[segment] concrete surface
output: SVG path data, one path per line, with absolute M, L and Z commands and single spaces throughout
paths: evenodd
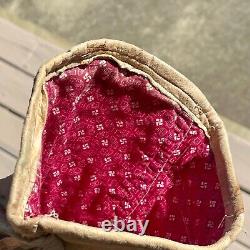
M 196 83 L 206 95 L 214 107 L 223 115 L 250 128 L 250 40 L 250 0 L 244 0 L 121 0 L 73 0 L 69 1 L 59 0 L 45 0 L 41 1 L 29 0 L 0 0 L 0 7 L 11 15 L 32 23 L 56 36 L 61 37 L 73 45 L 84 41 L 103 37 L 123 40 L 137 45 L 154 54 L 174 67 Z

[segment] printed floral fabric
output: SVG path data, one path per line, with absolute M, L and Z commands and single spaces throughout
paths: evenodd
M 188 244 L 208 245 L 219 239 L 224 231 L 223 220 L 225 213 L 213 154 L 203 130 L 198 127 L 180 107 L 154 87 L 146 77 L 131 72 L 121 68 L 111 60 L 95 60 L 87 65 L 83 65 L 69 69 L 49 80 L 45 85 L 48 96 L 48 111 L 42 139 L 42 151 L 36 179 L 26 207 L 25 218 L 45 215 L 100 228 L 102 220 L 112 220 L 116 216 L 123 220 L 150 220 L 146 234 L 170 239 Z

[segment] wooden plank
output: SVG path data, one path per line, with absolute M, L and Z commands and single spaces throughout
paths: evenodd
M 18 155 L 19 151 L 20 143 L 21 139 L 21 135 L 23 124 L 23 119 L 22 119 L 5 109 L 1 107 L 0 108 L 0 147 L 15 155 Z
M 228 250 L 249 250 L 249 248 L 243 245 L 236 241 L 232 243 L 227 249 Z
M 0 57 L 12 64 L 17 65 L 17 66 L 33 75 L 36 73 L 41 64 L 62 51 L 62 49 L 58 48 L 30 33 L 16 26 L 10 22 L 4 19 L 0 18 L 0 31 L 1 29 L 0 38 L 0 49 L 1 53 Z
M 249 248 L 243 245 L 236 241 L 232 243 L 227 249 L 228 250 L 249 250 Z
M 249 165 L 250 159 L 250 143 L 233 134 L 229 134 L 229 141 L 233 159 L 234 167 L 240 183 L 241 187 L 246 191 L 250 193 L 250 186 L 249 175 L 250 169 Z
M 243 229 L 239 235 L 237 239 L 238 241 L 242 243 L 250 249 L 250 215 L 250 195 L 245 192 L 242 192 L 244 204 L 245 212 L 245 220 Z
M 12 174 L 13 174 L 15 166 L 16 160 L 17 159 L 5 152 L 0 149 L 0 179 L 2 179 Z
M 22 72 L 16 69 L 5 63 L 0 60 L 0 68 L 1 72 L 0 77 L 0 103 L 8 107 L 23 116 L 25 116 L 33 84 L 33 78 Z

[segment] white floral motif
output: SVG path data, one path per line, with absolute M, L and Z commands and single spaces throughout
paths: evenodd
M 192 135 L 197 135 L 197 131 L 195 130 L 190 130 L 189 134 L 190 133 Z
M 88 143 L 86 143 L 82 145 L 82 148 L 85 150 L 90 148 L 90 147 Z
M 182 235 L 180 239 L 181 242 L 186 242 L 187 241 L 187 237 L 188 236 Z
M 36 184 L 34 184 L 32 191 L 36 193 L 38 190 L 38 185 Z
M 220 184 L 217 182 L 215 185 L 214 189 L 217 190 L 221 189 L 220 188 Z
M 88 72 L 86 72 L 83 78 L 86 82 L 89 82 L 91 79 L 91 77 Z
M 91 182 L 92 181 L 98 180 L 97 179 L 96 175 L 91 175 L 90 178 Z
M 118 111 L 118 106 L 116 105 L 111 105 L 111 110 L 114 111 Z
M 77 166 L 76 165 L 74 161 L 70 161 L 72 162 L 68 162 L 70 163 L 68 164 L 70 168 Z
M 127 139 L 125 138 L 121 138 L 120 140 L 120 144 L 123 145 L 127 143 Z
M 25 211 L 27 213 L 32 213 L 32 211 L 31 206 L 27 203 L 26 202 Z
M 156 198 L 157 201 L 162 201 L 163 199 L 164 198 L 160 195 L 159 194 Z
M 129 202 L 125 201 L 124 206 L 125 209 L 131 208 L 131 206 Z
M 159 144 L 163 144 L 165 142 L 165 138 L 159 138 L 158 141 Z
M 132 173 L 129 171 L 127 172 L 125 172 L 125 178 L 131 178 L 132 177 Z
M 171 238 L 172 234 L 173 233 L 166 233 L 166 237 L 167 239 Z
M 62 197 L 64 197 L 68 196 L 68 192 L 66 191 L 62 191 L 61 194 Z
M 65 127 L 64 129 L 65 123 L 64 123 L 60 125 L 59 126 L 59 135 L 61 135 L 65 134 Z
M 161 152 L 161 150 L 158 154 L 161 159 L 164 159 L 164 152 Z
M 173 151 L 173 155 L 176 156 L 180 155 L 180 151 L 181 150 L 177 149 Z
M 95 194 L 99 194 L 100 192 L 100 188 L 96 187 L 95 189 L 94 187 L 94 192 Z
M 180 136 L 176 133 L 174 133 L 174 139 L 175 141 L 179 141 L 180 140 Z
M 157 183 L 157 187 L 160 188 L 164 188 L 164 182 L 162 181 L 158 181 Z
M 144 137 L 140 137 L 139 139 L 141 143 L 146 143 L 146 138 Z
M 97 109 L 96 109 L 92 111 L 92 115 L 95 116 L 97 116 L 99 114 L 99 110 Z
M 191 146 L 190 151 L 191 154 L 196 152 L 196 147 L 192 147 Z
M 59 107 L 56 107 L 52 109 L 53 114 L 56 115 L 60 113 L 60 111 Z
M 76 123 L 80 121 L 80 117 L 78 116 L 76 116 L 73 120 L 74 123 Z
M 131 102 L 131 105 L 133 109 L 139 108 L 139 102 L 137 101 L 133 102 Z
M 115 171 L 113 170 L 109 170 L 108 173 L 110 177 L 114 177 L 115 175 Z
M 75 177 L 74 175 L 74 180 L 76 181 L 80 181 L 81 178 L 80 175 L 76 175 Z
M 156 126 L 162 126 L 163 124 L 163 119 L 161 118 L 157 118 L 156 121 Z
M 143 119 L 136 119 L 136 124 L 139 126 L 143 125 L 144 123 Z
M 104 129 L 103 125 L 101 124 L 97 124 L 96 127 L 97 130 L 99 131 Z
M 102 209 L 101 205 L 97 205 L 96 209 L 97 211 L 101 211 Z
M 84 135 L 85 133 L 86 132 L 82 129 L 81 131 L 80 129 L 77 133 L 79 137 Z
M 204 181 L 202 181 L 200 185 L 201 188 L 203 189 L 207 189 L 208 185 L 208 183 Z
M 175 221 L 176 217 L 174 214 L 170 214 L 169 217 L 169 221 Z
M 104 160 L 105 163 L 110 163 L 112 161 L 111 157 L 105 157 Z
M 140 185 L 141 189 L 143 190 L 147 190 L 147 184 L 145 183 L 141 184 Z
M 108 139 L 105 139 L 101 140 L 102 147 L 103 146 L 108 146 L 109 144 Z
M 58 219 L 59 217 L 58 213 L 55 213 L 57 212 L 53 209 L 54 210 L 51 210 L 50 214 L 47 215 L 50 216 L 50 217 Z
M 183 217 L 183 221 L 185 225 L 188 225 L 190 221 L 191 220 L 187 217 Z
M 131 158 L 130 154 L 126 153 L 124 155 L 124 160 L 130 160 Z
M 94 101 L 94 97 L 92 95 L 87 97 L 87 101 L 90 102 Z
M 61 179 L 57 181 L 57 186 L 60 186 L 62 184 L 62 180 Z
M 202 201 L 200 200 L 196 200 L 196 206 L 199 207 L 201 206 Z
M 100 60 L 99 63 L 99 65 L 104 66 L 108 65 L 106 64 L 108 63 L 104 60 Z
M 109 188 L 109 190 L 108 190 L 110 194 L 116 194 L 116 192 L 115 188 Z
M 94 158 L 93 157 L 89 157 L 88 156 L 87 161 L 89 164 L 93 164 L 94 160 Z
M 53 176 L 56 177 L 60 175 L 60 172 L 58 170 L 53 172 Z
M 149 83 L 147 83 L 146 86 L 146 90 L 149 91 L 153 90 L 154 89 L 152 85 Z
M 214 222 L 210 220 L 209 220 L 207 224 L 207 227 L 210 228 L 214 228 Z
M 88 205 L 84 204 L 81 206 L 81 210 L 87 210 L 87 206 Z
M 79 103 L 79 102 L 82 98 L 82 95 L 81 94 L 77 96 L 76 97 L 73 103 L 71 104 L 74 106 Z
M 145 154 L 143 155 L 142 156 L 142 160 L 147 161 L 149 160 L 149 157 Z
M 212 167 L 211 163 L 205 163 L 204 167 L 206 171 L 207 170 L 211 170 L 212 168 Z
M 124 124 L 123 121 L 117 121 L 116 124 L 117 127 L 123 127 Z
M 66 149 L 65 148 L 64 153 L 65 156 L 70 154 L 71 153 L 71 149 Z
M 141 199 L 140 202 L 141 205 L 145 205 L 147 203 L 147 199 L 143 198 L 145 199 Z
M 214 200 L 210 200 L 209 204 L 209 208 L 210 207 L 214 208 L 216 205 L 216 201 Z

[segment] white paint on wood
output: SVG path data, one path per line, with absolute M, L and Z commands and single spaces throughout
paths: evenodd
M 236 241 L 232 243 L 227 249 L 228 250 L 246 250 L 250 249 L 248 248 Z
M 245 218 L 244 227 L 242 231 L 240 233 L 238 237 L 238 240 L 243 243 L 250 248 L 250 195 L 245 192 L 242 192 L 244 204 L 245 212 Z
M 229 141 L 233 159 L 234 167 L 241 186 L 242 187 L 249 192 L 250 192 L 250 183 L 249 179 L 250 167 L 250 143 L 233 134 L 229 134 Z
M 33 84 L 33 78 L 22 72 L 1 61 L 0 62 L 0 102 L 12 110 L 13 110 L 22 115 L 25 116 Z
M 16 26 L 10 22 L 4 19 L 0 18 L 0 49 L 1 53 L 0 56 L 11 63 L 21 68 L 34 75 L 37 71 L 40 66 L 43 62 L 48 60 L 54 56 L 62 52 L 62 49 L 58 48 L 43 40 L 33 34 L 22 29 Z
M 16 160 L 15 158 L 5 152 L 0 149 L 0 179 L 2 179 L 12 174 L 13 174 L 15 166 Z
M 23 124 L 23 119 L 20 118 L 14 115 L 10 112 L 4 108 L 0 107 L 0 146 L 15 155 L 18 155 L 19 151 L 20 143 L 21 139 L 21 135 Z

